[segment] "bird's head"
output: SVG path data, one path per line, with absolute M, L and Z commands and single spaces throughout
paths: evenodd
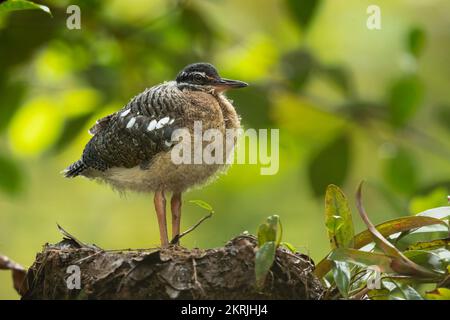
M 248 86 L 248 84 L 244 82 L 236 80 L 225 79 L 220 77 L 216 69 L 212 64 L 206 63 L 195 63 L 187 66 L 177 75 L 176 82 L 179 84 L 188 84 L 196 86 L 202 86 L 208 89 L 214 89 L 215 91 L 222 92 L 231 89 L 238 88 L 242 88 Z

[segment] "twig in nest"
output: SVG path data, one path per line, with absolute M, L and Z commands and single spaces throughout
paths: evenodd
M 74 242 L 81 248 L 87 248 L 95 250 L 101 250 L 101 249 L 94 245 L 90 245 L 86 244 L 79 240 L 75 237 L 62 228 L 58 223 L 57 226 L 57 227 L 60 232 L 63 236 L 65 238 Z
M 205 216 L 201 219 L 194 225 L 185 231 L 180 234 L 176 236 L 171 240 L 170 244 L 174 244 L 178 243 L 181 238 L 186 235 L 193 231 L 202 223 L 207 219 L 211 217 L 212 217 L 213 212 L 212 211 L 207 215 Z
M 205 293 L 203 288 L 201 284 L 198 280 L 197 274 L 196 263 L 195 258 L 192 258 L 193 270 L 193 274 L 195 287 L 199 289 L 201 291 L 201 295 L 204 296 L 205 296 Z
M 81 247 L 86 247 L 86 244 L 85 244 L 69 233 L 58 224 L 57 223 L 57 227 L 60 232 L 66 239 L 71 240 L 78 244 Z

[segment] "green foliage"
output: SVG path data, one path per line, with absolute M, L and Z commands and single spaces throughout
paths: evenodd
M 356 166 L 359 149 L 353 145 L 362 137 L 370 139 L 379 134 L 380 125 L 389 124 L 395 129 L 410 129 L 416 115 L 422 107 L 426 81 L 417 70 L 399 75 L 387 93 L 388 101 L 375 101 L 358 92 L 357 73 L 344 63 L 329 63 L 302 38 L 288 46 L 278 44 L 277 35 L 269 34 L 248 27 L 242 28 L 248 47 L 225 50 L 230 44 L 242 42 L 224 26 L 229 22 L 217 23 L 200 3 L 194 0 L 171 5 L 155 2 L 142 9 L 129 7 L 125 10 L 95 1 L 84 4 L 82 24 L 91 26 L 79 33 L 65 29 L 65 4 L 52 3 L 53 19 L 31 12 L 20 12 L 0 26 L 0 42 L 9 44 L 0 51 L 0 130 L 31 125 L 22 118 L 16 119 L 16 114 L 35 98 L 29 88 L 34 88 L 44 96 L 56 97 L 51 106 L 64 111 L 59 117 L 46 117 L 54 125 L 47 135 L 58 135 L 51 138 L 36 133 L 25 145 L 16 131 L 7 138 L 12 152 L 25 157 L 60 154 L 75 143 L 81 149 L 79 137 L 90 121 L 113 103 L 119 108 L 141 88 L 172 78 L 182 66 L 193 61 L 204 60 L 216 63 L 220 70 L 250 82 L 251 86 L 245 90 L 229 94 L 238 107 L 246 127 L 261 128 L 274 127 L 283 129 L 289 125 L 279 118 L 279 114 L 293 112 L 279 107 L 276 97 L 280 94 L 293 97 L 298 119 L 302 119 L 304 97 L 315 96 L 314 87 L 324 88 L 340 96 L 328 102 L 328 91 L 308 106 L 318 114 L 312 123 L 297 122 L 300 133 L 286 131 L 281 143 L 286 144 L 309 138 L 310 132 L 301 133 L 301 128 L 311 126 L 317 136 L 324 136 L 319 142 L 304 146 L 300 142 L 288 156 L 295 161 L 292 155 L 301 150 L 310 160 L 307 166 L 308 182 L 313 194 L 319 198 L 324 194 L 326 186 L 331 183 L 343 185 Z M 428 145 L 435 138 L 419 139 L 420 134 L 404 139 L 399 154 L 386 160 L 380 175 L 380 182 L 402 197 L 409 197 L 422 187 L 419 172 L 422 166 L 413 148 L 418 144 Z M 330 4 L 319 0 L 297 1 L 286 0 L 279 4 L 292 19 L 292 27 L 296 36 L 298 27 L 304 32 L 312 28 L 315 18 Z M 425 30 L 414 26 L 404 35 L 405 50 L 419 60 L 427 44 Z M 81 84 L 104 98 L 83 114 L 72 115 L 64 110 L 84 109 L 90 104 L 80 100 L 76 108 L 67 101 L 77 101 Z M 49 12 L 48 8 L 29 1 L 9 0 L 1 3 L 2 10 L 23 9 L 37 9 Z M 341 119 L 352 130 L 322 132 L 322 127 L 327 125 L 329 115 Z M 449 121 L 445 121 L 448 108 L 435 106 L 436 120 L 448 128 Z M 12 71 L 32 69 L 31 77 L 11 77 Z M 108 14 L 101 13 L 107 7 L 110 12 L 121 11 L 121 19 L 113 22 Z M 382 129 L 384 135 L 388 141 L 397 141 L 397 133 Z M 365 131 L 364 135 L 358 134 L 354 126 Z M 65 91 L 74 91 L 70 99 L 63 98 L 70 95 Z M 380 161 L 375 156 L 371 162 Z M 26 26 L 18 29 L 15 24 Z M 149 15 L 141 14 L 148 9 Z
M 450 289 L 446 288 L 438 288 L 433 291 L 429 292 L 426 293 L 426 298 L 430 300 L 450 300 Z
M 354 94 L 353 86 L 350 73 L 347 69 L 342 66 L 337 65 L 333 66 L 322 66 L 319 71 L 324 74 L 328 79 L 330 81 L 334 84 L 335 87 L 339 89 L 344 96 L 348 98 L 352 98 Z
M 307 29 L 312 21 L 316 13 L 321 2 L 320 0 L 304 0 L 300 1 L 296 0 L 286 0 L 287 5 L 290 12 L 295 20 L 303 29 Z
M 446 187 L 438 187 L 427 193 L 417 195 L 410 200 L 409 208 L 411 213 L 416 214 L 426 210 L 427 208 L 443 206 L 447 205 L 447 195 L 448 195 Z
M 51 15 L 51 13 L 50 9 L 46 6 L 34 3 L 34 2 L 22 0 L 8 0 L 1 3 L 0 4 L 0 14 L 1 14 L 14 11 L 29 10 L 40 10 L 45 12 L 50 15 Z
M 280 68 L 284 76 L 287 81 L 286 83 L 291 89 L 295 90 L 299 90 L 303 89 L 310 79 L 310 78 L 317 67 L 317 63 L 314 57 L 310 52 L 304 49 L 299 49 L 287 52 L 282 58 Z
M 344 247 L 353 247 L 354 230 L 353 226 L 352 217 L 348 203 L 348 202 L 343 192 L 335 185 L 329 185 L 327 188 L 325 198 L 325 224 L 327 228 L 330 241 L 332 249 Z
M 395 82 L 394 83 L 389 92 L 389 99 L 388 103 L 391 122 L 395 127 L 404 127 L 412 117 L 417 112 L 423 101 L 424 95 L 424 87 L 422 81 L 415 75 L 407 75 L 402 77 Z
M 409 52 L 417 58 L 419 58 L 425 47 L 426 37 L 425 31 L 421 28 L 415 27 L 409 31 L 407 42 Z
M 258 238 L 258 245 L 261 246 L 265 243 L 270 241 L 275 242 L 277 246 L 280 244 L 282 236 L 282 228 L 280 219 L 278 215 L 274 215 L 267 218 L 265 223 L 264 223 L 259 226 L 257 234 Z
M 336 233 L 330 232 L 329 219 L 335 215 L 330 215 L 330 203 L 334 205 L 335 201 L 326 201 L 326 224 L 333 250 L 327 257 L 318 264 L 315 273 L 320 277 L 325 278 L 327 273 L 331 272 L 333 277 L 327 292 L 328 298 L 349 298 L 349 296 L 355 296 L 367 289 L 367 294 L 363 294 L 360 298 L 367 297 L 373 299 L 400 299 L 415 300 L 439 298 L 439 291 L 423 294 L 419 293 L 420 285 L 424 282 L 438 285 L 449 277 L 450 252 L 448 238 L 440 239 L 435 239 L 425 242 L 414 243 L 404 250 L 399 249 L 395 244 L 393 237 L 387 238 L 391 234 L 399 238 L 409 236 L 407 231 L 432 225 L 444 225 L 448 236 L 449 226 L 447 221 L 450 214 L 450 210 L 441 208 L 433 209 L 418 216 L 401 218 L 383 223 L 375 227 L 370 220 L 362 204 L 361 184 L 357 193 L 356 202 L 359 214 L 369 229 L 353 237 L 353 248 L 336 245 Z M 369 287 L 368 282 L 373 277 L 372 273 L 374 266 L 381 274 L 377 275 L 379 283 L 382 287 L 375 288 Z M 346 204 L 345 195 L 335 186 L 330 186 L 327 191 L 328 196 L 332 193 L 339 195 L 341 205 Z M 353 229 L 352 219 L 341 219 L 339 230 L 346 227 Z M 373 252 L 374 246 L 367 246 L 372 241 L 383 253 Z M 435 230 L 429 229 L 430 235 Z M 355 268 L 349 268 L 350 263 Z M 337 210 L 335 204 L 333 210 Z M 346 208 L 344 212 L 350 212 Z
M 334 260 L 333 263 L 333 271 L 332 269 L 334 282 L 340 293 L 344 298 L 348 298 L 349 291 L 351 280 L 351 271 L 350 264 L 346 261 L 342 261 Z
M 15 195 L 19 193 L 22 189 L 24 184 L 24 178 L 21 169 L 13 159 L 11 159 L 5 155 L 0 154 L 0 190 L 1 190 L 11 195 Z
M 367 252 L 360 250 L 348 248 L 339 248 L 332 251 L 328 257 L 329 260 L 341 262 L 351 263 L 363 267 L 378 266 L 382 272 L 391 272 L 393 271 L 391 267 L 392 262 L 392 258 L 385 254 L 381 253 Z
M 257 288 L 263 288 L 266 277 L 272 266 L 275 258 L 276 249 L 276 245 L 274 241 L 269 241 L 260 246 L 257 251 L 255 257 L 255 274 L 256 284 Z
M 281 242 L 282 236 L 282 225 L 278 215 L 272 215 L 266 219 L 266 222 L 260 225 L 257 232 L 258 245 L 258 249 L 255 256 L 255 270 L 256 286 L 261 289 L 264 285 L 265 280 L 274 262 L 276 250 L 280 244 L 287 246 L 291 251 L 295 250 L 292 245 Z
M 204 209 L 210 212 L 214 212 L 213 207 L 209 204 L 206 202 L 202 200 L 189 200 L 189 203 L 192 203 L 198 206 L 199 207 Z
M 334 138 L 324 146 L 310 159 L 308 167 L 308 178 L 315 195 L 318 196 L 323 195 L 327 185 L 332 184 L 342 185 L 345 181 L 347 177 L 350 164 L 351 151 L 350 142 L 350 138 L 346 133 L 342 133 Z
M 228 175 L 212 186 L 193 193 L 195 198 L 214 199 L 214 209 L 226 213 L 215 218 L 216 226 L 203 229 L 194 239 L 186 239 L 187 245 L 206 247 L 219 245 L 239 227 L 251 223 L 263 210 L 278 210 L 286 215 L 302 202 L 296 221 L 284 232 L 292 235 L 292 243 L 309 243 L 313 255 L 328 250 L 328 244 L 319 240 L 323 233 L 314 229 L 311 215 L 331 182 L 344 187 L 352 179 L 362 177 L 369 179 L 379 193 L 371 197 L 369 204 L 377 221 L 393 219 L 375 226 L 381 234 L 403 251 L 416 244 L 445 239 L 445 226 L 431 221 L 408 220 L 406 208 L 414 214 L 428 208 L 445 205 L 450 186 L 448 169 L 450 121 L 445 64 L 449 46 L 435 35 L 448 25 L 448 19 L 427 14 L 434 11 L 432 2 L 420 7 L 384 4 L 391 15 L 400 14 L 404 17 L 395 30 L 407 30 L 402 36 L 385 26 L 380 31 L 354 30 L 354 24 L 338 11 L 363 18 L 365 13 L 359 4 L 342 1 L 306 1 L 288 0 L 277 2 L 263 0 L 243 5 L 222 0 L 208 6 L 202 1 L 82 1 L 81 31 L 66 29 L 66 1 L 47 2 L 53 14 L 53 19 L 40 9 L 0 13 L 0 43 L 5 44 L 0 51 L 0 132 L 1 160 L 7 164 L 0 167 L 0 205 L 1 219 L 0 243 L 12 244 L 4 248 L 20 254 L 20 262 L 30 263 L 34 252 L 22 248 L 34 248 L 53 235 L 43 226 L 36 228 L 36 216 L 40 222 L 70 219 L 86 237 L 115 248 L 123 245 L 141 247 L 157 240 L 157 227 L 152 224 L 153 232 L 138 222 L 148 218 L 149 203 L 147 197 L 134 198 L 128 202 L 112 195 L 96 184 L 63 181 L 58 172 L 77 157 L 90 137 L 85 130 L 99 118 L 119 109 L 144 88 L 174 78 L 182 66 L 195 61 L 209 61 L 216 65 L 223 76 L 250 82 L 248 89 L 226 93 L 234 101 L 245 128 L 280 128 L 280 173 L 270 178 L 259 176 L 253 166 L 234 166 Z M 106 211 L 111 212 L 109 224 L 100 230 L 89 227 L 82 215 L 74 213 L 92 211 L 92 203 L 104 203 Z M 391 282 L 385 282 L 375 294 L 404 298 L 400 290 Z M 359 250 L 362 243 L 371 244 L 373 235 L 367 230 L 355 235 L 353 249 Z M 332 262 L 326 259 L 317 266 L 332 276 Z M 419 14 L 424 28 L 407 28 Z M 8 290 L 0 286 L 0 297 L 15 298 Z M 137 217 L 123 223 L 123 210 Z M 384 145 L 390 145 L 400 152 L 384 153 Z M 81 199 L 67 209 L 67 195 L 72 199 Z M 354 294 L 356 284 L 353 278 L 348 293 Z M 193 215 L 188 212 L 183 219 L 190 224 Z M 342 228 L 342 221 L 337 217 L 334 229 Z M 352 276 L 362 267 L 351 265 Z M 368 35 L 382 34 L 373 42 Z M 379 195 L 387 197 L 389 201 L 377 201 Z M 14 1 L 0 1 L 3 8 Z M 25 199 L 13 197 L 22 191 Z M 440 10 L 445 10 L 450 4 L 441 4 Z M 86 99 L 86 89 L 93 94 Z M 289 243 L 281 242 L 280 246 L 289 247 Z M 389 46 L 399 42 L 404 46 Z
M 280 242 L 280 246 L 283 246 L 293 253 L 295 253 L 297 251 L 295 247 L 295 245 L 294 247 L 291 243 L 287 242 Z
M 416 162 L 414 158 L 409 151 L 403 149 L 399 149 L 393 157 L 387 159 L 385 164 L 384 171 L 385 178 L 388 184 L 396 191 L 407 194 L 411 195 L 416 191 L 418 183 L 417 170 Z
M 325 197 L 325 222 L 332 250 L 317 266 L 315 272 L 318 277 L 326 281 L 328 287 L 326 298 L 331 299 L 345 298 L 396 299 L 416 300 L 445 298 L 447 293 L 436 287 L 435 291 L 425 292 L 421 291 L 421 283 L 433 283 L 437 286 L 449 277 L 450 265 L 450 238 L 431 239 L 427 241 L 413 243 L 403 249 L 396 245 L 399 240 L 425 228 L 429 235 L 435 235 L 435 225 L 444 227 L 448 237 L 449 231 L 448 219 L 450 215 L 450 207 L 446 207 L 431 209 L 414 216 L 407 216 L 384 222 L 376 226 L 371 222 L 362 204 L 362 183 L 356 195 L 356 204 L 361 218 L 369 229 L 354 235 L 353 222 L 347 198 L 341 189 L 335 185 L 328 185 Z M 278 216 L 270 216 L 258 229 L 258 249 L 255 260 L 255 273 L 257 287 L 262 288 L 268 273 L 273 263 L 278 245 L 285 246 L 294 252 L 295 248 L 291 245 L 281 241 L 281 223 Z M 374 252 L 375 247 L 383 252 Z M 381 285 L 374 289 L 373 285 Z

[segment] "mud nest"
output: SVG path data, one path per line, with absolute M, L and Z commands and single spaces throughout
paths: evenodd
M 171 246 L 165 249 L 127 250 L 103 250 L 95 246 L 82 244 L 74 239 L 66 239 L 54 245 L 46 244 L 42 252 L 37 254 L 36 260 L 27 273 L 26 280 L 27 289 L 22 299 L 315 299 L 320 299 L 324 290 L 320 282 L 313 274 L 314 264 L 310 258 L 301 254 L 294 254 L 281 248 L 277 249 L 275 261 L 262 289 L 257 289 L 255 285 L 254 261 L 257 242 L 253 236 L 241 235 L 229 241 L 224 247 L 204 250 L 198 249 L 189 250 L 179 246 Z M 79 277 L 78 287 L 74 275 Z

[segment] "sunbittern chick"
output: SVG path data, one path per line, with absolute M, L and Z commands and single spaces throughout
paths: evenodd
M 64 172 L 65 177 L 71 178 L 79 175 L 107 182 L 117 189 L 145 192 L 154 192 L 154 202 L 159 226 L 161 245 L 166 247 L 169 242 L 167 233 L 165 192 L 171 192 L 172 232 L 173 239 L 180 233 L 181 195 L 186 189 L 205 182 L 225 166 L 221 164 L 177 164 L 172 161 L 170 154 L 176 143 L 171 141 L 171 136 L 175 129 L 184 128 L 193 136 L 194 122 L 201 122 L 203 131 L 210 129 L 218 129 L 224 136 L 227 129 L 239 129 L 240 120 L 231 102 L 223 95 L 227 89 L 247 87 L 245 82 L 221 78 L 213 65 L 206 63 L 196 63 L 187 66 L 179 73 L 175 81 L 166 82 L 147 89 L 135 97 L 122 109 L 99 120 L 89 131 L 93 136 L 84 149 L 81 159 L 69 166 Z

